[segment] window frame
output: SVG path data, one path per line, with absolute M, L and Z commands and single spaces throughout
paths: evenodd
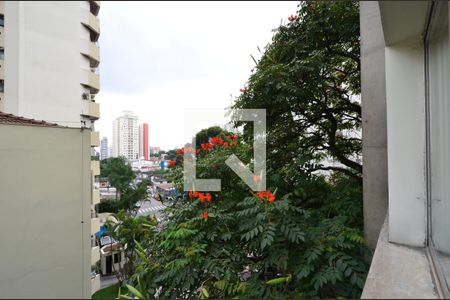
M 435 249 L 433 246 L 432 235 L 432 197 L 431 166 L 431 117 L 430 94 L 430 83 L 429 56 L 430 58 L 429 43 L 430 37 L 435 20 L 436 12 L 438 8 L 438 0 L 433 0 L 429 9 L 423 40 L 424 53 L 425 91 L 425 132 L 426 156 L 425 160 L 426 164 L 426 214 L 427 218 L 426 227 L 426 250 L 431 270 L 435 283 L 439 297 L 447 299 L 450 298 L 450 277 L 447 281 L 445 277 L 445 273 L 439 261 L 439 259 Z M 446 8 L 450 10 L 450 5 Z M 447 17 L 450 18 L 450 13 Z

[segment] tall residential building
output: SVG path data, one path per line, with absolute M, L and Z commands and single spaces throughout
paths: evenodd
M 108 141 L 107 137 L 103 137 L 100 143 L 100 160 L 103 160 L 108 158 L 109 156 L 109 152 Z
M 113 121 L 113 127 L 112 156 L 114 157 L 123 156 L 129 160 L 135 160 L 139 158 L 139 150 L 138 117 L 134 115 L 131 111 L 123 111 L 123 115 L 119 117 Z
M 97 43 L 99 36 L 99 21 L 97 17 L 100 7 L 100 1 L 38 2 L 14 1 L 0 1 L 0 111 L 31 119 L 37 119 L 80 130 L 90 136 L 89 141 L 77 139 L 78 147 L 91 155 L 95 154 L 93 147 L 99 146 L 99 133 L 94 131 L 94 122 L 100 117 L 99 106 L 94 99 L 100 88 L 97 68 L 99 64 L 99 49 Z M 86 298 L 99 287 L 99 276 L 91 276 L 91 269 L 84 269 L 76 279 L 65 277 L 73 271 L 72 263 L 94 265 L 99 259 L 99 250 L 95 243 L 94 233 L 99 230 L 99 223 L 96 217 L 95 206 L 99 201 L 99 191 L 94 189 L 94 182 L 99 174 L 99 162 L 94 160 L 91 164 L 91 168 L 82 168 L 83 178 L 89 178 L 91 191 L 88 195 L 81 190 L 72 191 L 79 194 L 79 210 L 69 210 L 73 217 L 67 218 L 64 212 L 59 219 L 61 226 L 49 226 L 46 230 L 55 236 L 74 237 L 84 235 L 91 238 L 93 249 L 90 242 L 83 242 L 77 254 L 67 258 L 71 263 L 61 263 L 56 266 L 45 264 L 49 257 L 67 257 L 67 247 L 62 243 L 51 245 L 47 243 L 39 244 L 40 238 L 24 239 L 23 249 L 40 248 L 33 255 L 34 263 L 28 265 L 22 264 L 20 271 L 15 278 L 21 278 L 20 287 L 16 288 L 7 281 L 14 274 L 0 265 L 0 291 L 8 296 L 10 289 L 15 289 L 14 297 L 26 298 L 31 296 L 24 290 L 35 289 L 34 297 Z M 59 177 L 68 180 L 74 180 L 73 171 L 69 168 L 59 169 Z M 65 206 L 55 206 L 48 210 L 51 216 L 67 210 Z M 92 220 L 85 220 L 81 210 L 85 207 L 90 207 Z M 50 277 L 41 271 L 55 269 L 59 270 Z M 66 294 L 47 290 L 51 286 L 58 286 L 58 291 L 66 291 Z M 67 223 L 73 219 L 78 219 L 82 226 Z M 67 198 L 64 193 L 60 195 L 62 203 L 66 204 Z M 36 178 L 46 177 L 41 173 L 33 173 Z M 92 285 L 92 290 L 82 289 L 87 284 Z M 42 222 L 46 222 L 47 216 L 42 213 Z M 69 148 L 63 155 L 70 153 L 75 148 Z M 26 166 L 27 170 L 34 169 L 34 166 Z M 41 160 L 37 157 L 36 164 Z M 57 193 L 56 185 L 53 190 Z M 18 236 L 24 232 L 17 232 Z
M 149 139 L 148 124 L 144 123 L 139 125 L 139 158 L 143 158 L 145 160 L 149 160 Z

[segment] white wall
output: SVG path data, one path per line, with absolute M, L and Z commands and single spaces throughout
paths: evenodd
M 426 211 L 426 150 L 425 127 L 425 89 L 423 35 L 429 2 L 417 1 L 395 2 L 379 2 L 384 38 L 387 46 L 385 50 L 386 90 L 388 167 L 389 195 L 389 241 L 412 246 L 423 247 L 426 243 L 427 218 Z
M 89 33 L 81 23 L 89 13 L 89 7 L 84 7 L 80 1 L 56 2 L 44 1 L 40 2 L 10 1 L 5 1 L 5 25 L 4 29 L 5 41 L 5 92 L 4 111 L 23 116 L 57 123 L 64 126 L 80 127 L 81 123 L 82 100 L 81 96 L 83 89 L 80 83 L 83 75 L 82 71 L 89 68 L 89 60 L 79 53 L 88 46 L 89 38 Z
M 91 292 L 90 201 L 91 194 L 90 173 L 90 148 L 81 146 L 90 144 L 90 132 L 77 129 L 6 125 L 0 124 L 0 235 L 1 239 L 0 262 L 0 298 L 90 298 Z

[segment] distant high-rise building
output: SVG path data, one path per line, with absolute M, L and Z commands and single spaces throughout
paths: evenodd
M 144 123 L 139 125 L 139 158 L 143 158 L 145 160 L 149 160 L 149 141 L 148 124 Z
M 108 158 L 109 156 L 109 152 L 108 141 L 107 137 L 103 137 L 101 141 L 100 148 L 100 160 L 103 160 Z
M 113 121 L 113 130 L 112 153 L 113 157 L 123 156 L 129 160 L 135 160 L 139 158 L 139 150 L 138 127 L 138 117 L 134 115 L 131 111 L 123 111 L 123 115 L 119 117 Z
M 155 155 L 159 153 L 160 151 L 160 147 L 150 147 L 150 153 L 151 155 Z

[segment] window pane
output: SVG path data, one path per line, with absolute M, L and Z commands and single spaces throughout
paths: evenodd
M 449 287 L 450 269 L 450 96 L 449 92 L 450 84 L 450 59 L 449 38 L 448 5 L 446 1 L 438 2 L 438 6 L 432 22 L 432 27 L 429 38 L 429 90 L 430 112 L 430 147 L 431 169 L 431 237 L 432 245 L 435 249 L 438 257 L 438 262 L 445 275 L 447 284 Z

